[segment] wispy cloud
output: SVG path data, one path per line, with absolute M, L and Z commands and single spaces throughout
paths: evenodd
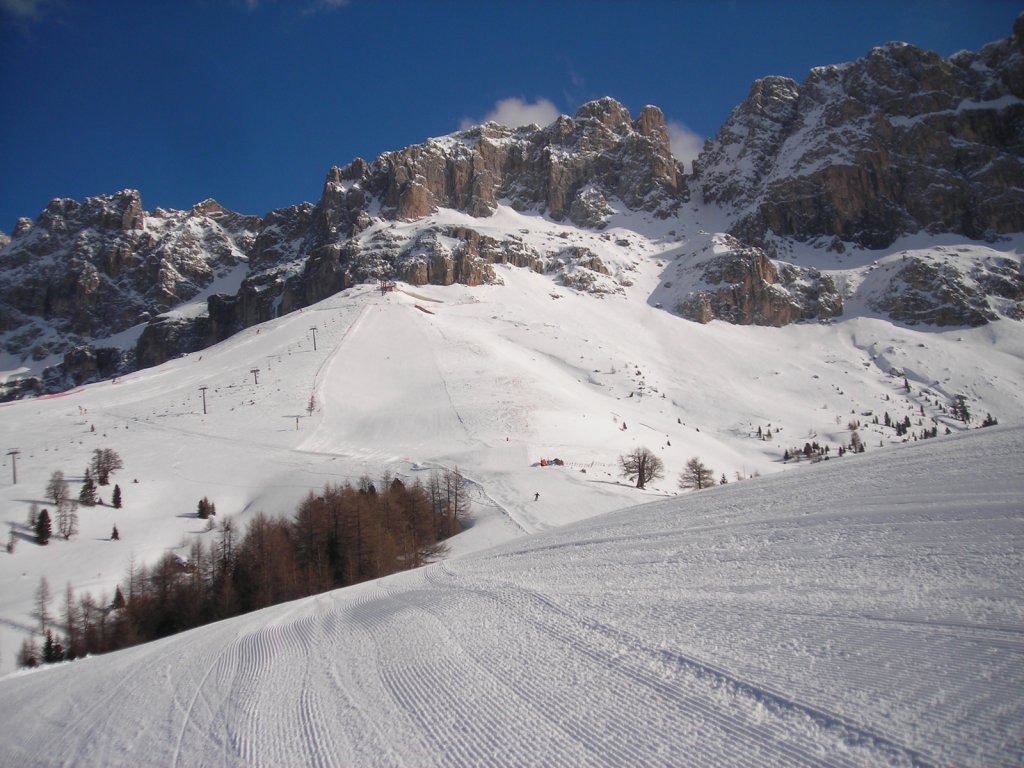
M 690 129 L 682 122 L 669 120 L 666 125 L 669 135 L 670 145 L 673 156 L 682 163 L 687 169 L 692 170 L 692 162 L 698 155 L 703 148 L 704 138 Z
M 60 5 L 60 0 L 0 0 L 0 13 L 9 15 L 20 21 L 37 21 L 48 11 Z
M 461 120 L 460 128 L 464 130 L 472 126 L 491 121 L 513 128 L 531 124 L 546 126 L 558 118 L 561 112 L 550 100 L 542 98 L 533 103 L 528 102 L 524 99 L 516 97 L 511 97 L 498 101 L 490 112 L 480 119 L 466 117 Z
M 303 16 L 307 16 L 338 9 L 346 6 L 350 4 L 350 0 L 315 0 L 306 6 L 302 13 Z
M 305 3 L 299 12 L 299 16 L 306 16 L 325 11 L 329 11 L 344 7 L 350 4 L 351 0 L 311 0 Z M 276 3 L 279 0 L 245 0 L 245 6 L 250 11 L 256 11 L 261 7 L 265 7 Z

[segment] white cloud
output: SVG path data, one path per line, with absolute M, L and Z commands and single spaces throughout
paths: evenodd
M 704 138 L 691 130 L 683 123 L 678 121 L 667 121 L 667 128 L 669 135 L 671 151 L 674 157 L 684 165 L 688 170 L 692 170 L 692 162 L 698 155 L 704 146 Z
M 491 111 L 481 119 L 463 118 L 459 127 L 464 130 L 475 125 L 491 121 L 513 128 L 531 124 L 536 124 L 543 127 L 548 125 L 559 117 L 561 112 L 550 100 L 541 98 L 532 104 L 521 98 L 513 97 L 499 100 Z

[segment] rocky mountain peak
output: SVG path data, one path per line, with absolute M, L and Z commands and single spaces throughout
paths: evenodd
M 779 76 L 771 76 L 755 80 L 744 103 L 751 115 L 783 125 L 789 124 L 795 118 L 797 103 L 801 92 L 799 84 L 790 78 Z
M 64 356 L 46 383 L 53 389 L 202 348 L 251 325 L 313 303 L 357 283 L 384 277 L 414 283 L 479 285 L 497 279 L 494 264 L 510 264 L 543 273 L 564 287 L 599 294 L 623 294 L 637 265 L 615 248 L 631 249 L 631 239 L 605 230 L 617 212 L 673 220 L 697 184 L 704 201 L 724 208 L 731 229 L 699 253 L 677 248 L 656 302 L 692 320 L 775 325 L 839 317 L 847 299 L 904 322 L 972 325 L 1000 317 L 1024 318 L 1024 278 L 1018 261 L 993 253 L 974 259 L 909 253 L 881 265 L 852 293 L 843 293 L 853 282 L 776 258 L 788 239 L 819 240 L 841 254 L 849 243 L 881 249 L 903 234 L 922 230 L 958 233 L 976 240 L 1024 230 L 1024 14 L 1010 38 L 948 58 L 900 42 L 879 46 L 854 62 L 814 68 L 801 84 L 785 76 L 759 79 L 695 162 L 690 178 L 672 156 L 665 115 L 649 104 L 635 117 L 614 98 L 597 99 L 545 126 L 509 127 L 491 122 L 326 171 L 320 200 L 271 211 L 262 218 L 239 215 L 208 198 L 186 211 L 144 210 L 138 191 L 51 202 L 36 220 L 19 219 L 9 240 L 0 234 L 0 338 L 6 351 L 39 361 Z M 546 216 L 560 232 L 549 244 L 514 233 L 433 214 L 447 208 L 483 221 L 498 209 L 499 204 Z M 102 337 L 149 320 L 133 353 L 91 348 Z M 208 293 L 217 277 L 231 292 L 206 296 L 206 312 L 167 312 Z M 570 223 L 591 246 L 574 242 Z
M 592 120 L 617 133 L 623 133 L 633 127 L 632 119 L 627 108 L 613 98 L 603 96 L 603 98 L 586 103 L 577 110 L 574 118 L 578 121 Z
M 949 231 L 980 239 L 1024 229 L 1024 103 L 1020 96 L 1024 75 L 1019 18 L 1013 38 L 988 45 L 979 53 L 962 53 L 948 59 L 908 44 L 892 43 L 872 49 L 864 58 L 843 65 L 815 68 L 801 85 L 785 78 L 766 78 L 755 83 L 748 98 L 735 109 L 715 139 L 694 164 L 705 201 L 734 206 L 737 215 L 731 231 L 745 241 L 771 248 L 772 237 L 793 237 L 803 240 L 832 236 L 870 248 L 886 247 L 902 234 L 922 230 Z
M 0 283 L 0 331 L 15 331 L 6 343 L 7 351 L 30 355 L 35 361 L 66 353 L 89 340 L 118 332 L 192 298 L 215 278 L 245 260 L 260 219 L 237 215 L 208 200 L 188 212 L 168 211 L 152 216 L 142 209 L 140 194 L 133 189 L 110 195 L 91 197 L 82 202 L 55 198 L 33 223 L 21 219 L 10 242 L 0 252 L 0 267 L 5 277 Z M 114 371 L 120 360 L 109 360 L 106 372 Z
M 582 105 L 573 118 L 563 115 L 547 127 L 526 126 L 513 129 L 492 122 L 382 155 L 370 165 L 360 159 L 328 173 L 322 198 L 317 205 L 317 232 L 323 244 L 352 236 L 365 228 L 367 207 L 371 199 L 378 199 L 384 216 L 406 221 L 419 219 L 442 207 L 462 211 L 476 217 L 487 217 L 496 210 L 498 198 L 507 198 L 516 209 L 535 208 L 557 219 L 569 218 L 581 226 L 600 226 L 611 198 L 621 200 L 628 208 L 670 212 L 689 196 L 671 152 L 663 114 L 655 107 L 646 107 L 634 122 L 625 106 L 608 97 Z

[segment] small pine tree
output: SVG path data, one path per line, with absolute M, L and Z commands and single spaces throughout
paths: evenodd
M 96 497 L 96 488 L 89 468 L 86 468 L 82 485 L 79 496 L 79 503 L 84 506 L 90 507 L 95 506 L 97 502 Z
M 116 525 L 117 524 L 113 525 L 110 537 L 111 540 L 119 540 L 120 536 Z
M 120 509 L 122 506 L 122 495 L 121 491 L 120 486 L 115 484 L 113 491 L 112 498 L 112 506 L 116 509 Z
M 59 662 L 64 660 L 64 649 L 61 643 L 54 638 L 51 631 L 47 629 L 42 655 L 43 663 L 51 664 Z
M 49 513 L 47 509 L 43 509 L 38 516 L 35 528 L 35 532 L 38 544 L 43 545 L 47 545 L 52 534 L 52 528 Z
M 861 439 L 857 431 L 853 430 L 850 437 L 850 449 L 856 453 L 858 452 L 862 452 L 863 446 Z
M 723 473 L 720 478 L 719 485 L 723 485 L 728 484 L 729 480 L 728 482 L 727 476 Z
M 201 519 L 207 519 L 216 514 L 215 505 L 207 497 L 203 497 L 198 503 L 197 508 L 197 516 Z
M 39 666 L 39 654 L 33 639 L 26 639 L 23 643 L 18 656 L 18 666 L 26 668 L 33 668 Z
M 115 610 L 125 609 L 126 601 L 118 585 L 115 590 L 115 594 L 110 607 Z

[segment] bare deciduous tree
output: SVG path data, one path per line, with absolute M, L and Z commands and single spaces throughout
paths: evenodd
M 123 468 L 123 463 L 120 456 L 113 449 L 94 449 L 91 466 L 96 477 L 98 484 L 104 486 L 109 484 L 109 476 L 116 471 Z
M 35 593 L 35 615 L 40 623 L 40 633 L 44 636 L 51 621 L 51 616 L 49 612 L 49 604 L 52 596 L 49 584 L 47 578 L 43 576 L 40 581 Z
M 62 471 L 58 470 L 52 473 L 46 487 L 46 496 L 56 505 L 68 496 L 68 484 L 65 479 Z
M 78 534 L 78 502 L 65 498 L 60 500 L 57 505 L 57 524 L 59 533 L 66 540 Z
M 655 479 L 664 477 L 664 465 L 662 460 L 646 447 L 639 447 L 628 453 L 619 457 L 623 477 L 635 482 L 638 489 L 645 489 L 646 483 Z
M 678 487 L 684 490 L 700 490 L 715 485 L 714 476 L 714 471 L 710 468 L 704 465 L 702 461 L 697 457 L 693 457 L 687 463 L 685 467 L 681 472 L 678 478 Z

